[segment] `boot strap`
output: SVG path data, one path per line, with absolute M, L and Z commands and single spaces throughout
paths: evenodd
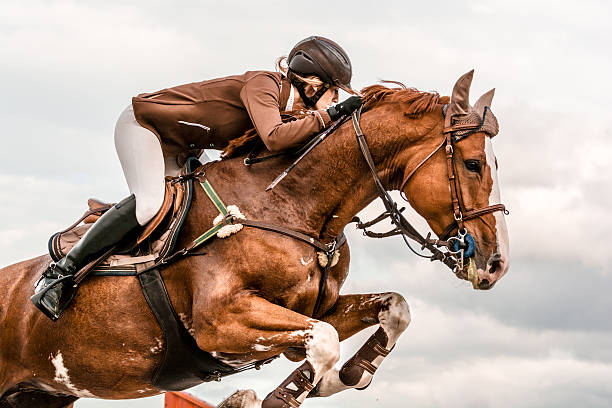
M 286 405 L 286 406 L 282 408 L 300 408 L 300 403 L 296 400 L 294 396 L 286 392 L 285 393 L 285 389 L 278 388 L 274 391 L 273 395 L 277 398 L 283 401 Z

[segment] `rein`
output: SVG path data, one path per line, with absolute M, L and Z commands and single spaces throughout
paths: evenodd
M 430 235 L 425 238 L 416 230 L 402 214 L 403 208 L 398 210 L 398 206 L 384 187 L 378 176 L 373 159 L 363 132 L 359 124 L 361 113 L 361 108 L 353 113 L 352 120 L 357 142 L 366 163 L 374 180 L 376 186 L 378 190 L 378 195 L 385 207 L 386 211 L 371 221 L 363 223 L 358 217 L 354 217 L 352 221 L 357 223 L 357 228 L 364 230 L 364 235 L 375 238 L 382 238 L 397 235 L 401 235 L 408 247 L 417 255 L 442 262 L 454 271 L 458 266 L 456 256 L 450 251 L 444 252 L 439 249 L 441 247 L 448 247 L 446 242 L 429 239 Z M 385 233 L 377 233 L 369 231 L 365 229 L 386 219 L 389 217 L 396 228 Z M 430 256 L 425 256 L 418 253 L 411 247 L 406 238 L 407 237 L 421 244 L 421 249 L 427 249 L 433 254 Z M 427 157 L 425 161 L 430 157 L 439 149 L 439 147 Z
M 485 109 L 481 123 L 477 125 L 451 125 L 452 115 L 445 115 L 444 140 L 410 172 L 403 181 L 400 188 L 400 195 L 407 201 L 403 189 L 414 174 L 437 152 L 444 147 L 446 158 L 454 221 L 448 225 L 438 239 L 430 239 L 431 233 L 424 237 L 414 228 L 402 214 L 403 209 L 398 209 L 397 205 L 383 186 L 379 178 L 364 135 L 359 124 L 361 112 L 361 108 L 353 113 L 353 124 L 358 144 L 378 189 L 378 194 L 385 206 L 386 211 L 371 221 L 363 223 L 357 216 L 352 219 L 357 223 L 357 228 L 363 230 L 366 237 L 381 238 L 397 235 L 401 235 L 408 247 L 417 255 L 442 262 L 446 265 L 456 274 L 463 270 L 465 258 L 469 258 L 474 255 L 475 242 L 472 236 L 467 232 L 464 222 L 497 211 L 508 212 L 503 204 L 497 204 L 467 211 L 464 206 L 458 179 L 455 174 L 453 141 L 458 141 L 478 131 L 484 122 L 487 110 Z M 376 233 L 366 229 L 386 219 L 390 218 L 396 228 L 385 233 Z M 418 253 L 409 245 L 407 237 L 421 244 L 421 250 L 428 249 L 433 255 L 427 256 Z M 471 130 L 468 134 L 459 137 L 453 137 L 453 132 Z M 457 236 L 449 238 L 450 234 L 457 227 Z M 447 248 L 444 252 L 438 248 Z

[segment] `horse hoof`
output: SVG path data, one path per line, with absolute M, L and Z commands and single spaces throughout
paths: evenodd
M 251 390 L 239 390 L 221 402 L 216 408 L 257 408 L 261 407 L 261 401 L 257 397 L 255 391 Z

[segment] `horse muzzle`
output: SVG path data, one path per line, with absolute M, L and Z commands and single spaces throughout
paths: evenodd
M 493 253 L 487 262 L 486 269 L 477 268 L 475 258 L 469 258 L 467 262 L 465 277 L 461 277 L 471 282 L 474 289 L 479 290 L 486 290 L 491 289 L 500 278 L 506 273 L 508 266 L 506 259 L 501 253 Z

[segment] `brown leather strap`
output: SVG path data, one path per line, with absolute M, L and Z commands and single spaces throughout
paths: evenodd
M 408 182 L 416 172 L 418 170 L 437 152 L 446 144 L 446 139 L 443 139 L 441 143 L 426 157 L 406 176 L 401 185 L 399 191 L 400 189 L 400 194 L 404 195 L 403 191 L 405 187 Z
M 296 398 L 304 393 L 308 393 L 315 388 L 313 383 L 315 374 L 314 369 L 310 362 L 306 361 L 300 367 L 295 370 L 269 395 L 265 399 L 262 403 L 262 408 L 299 408 L 301 404 Z M 310 375 L 305 375 L 307 371 Z M 288 387 L 293 384 L 291 388 Z
M 366 360 L 361 360 L 356 364 L 360 367 L 364 369 L 373 375 L 376 371 L 378 367 L 373 365 L 372 363 Z
M 465 212 L 463 215 L 463 219 L 466 220 L 473 219 L 492 212 L 501 211 L 505 213 L 507 212 L 505 205 L 501 204 L 497 204 L 485 207 Z
M 340 368 L 339 376 L 342 383 L 348 386 L 355 386 L 361 381 L 364 371 L 373 375 L 376 371 L 378 367 L 373 364 L 374 360 L 379 356 L 384 357 L 388 356 L 391 350 L 384 347 L 383 344 L 387 344 L 388 338 L 381 326 L 380 326 L 377 330 L 355 354 Z
M 93 214 L 101 214 L 108 210 L 114 206 L 114 204 L 108 204 L 103 206 L 91 209 L 87 211 L 76 221 L 71 225 L 65 229 L 59 232 L 59 234 L 62 234 L 72 229 L 78 225 L 78 224 L 89 216 Z
M 273 396 L 283 401 L 287 405 L 280 405 L 277 403 L 274 408 L 278 407 L 283 408 L 299 408 L 301 404 L 291 395 L 282 389 L 277 388 L 274 392 Z M 271 404 L 264 405 L 262 403 L 262 408 L 268 408 L 268 405 L 272 408 Z
M 505 205 L 501 204 L 496 204 L 489 206 L 480 208 L 463 213 L 463 221 L 468 220 L 480 217 L 489 213 L 500 211 L 507 213 Z M 453 231 L 459 225 L 455 222 L 451 222 L 439 236 L 441 240 L 448 238 Z
M 234 223 L 265 230 L 276 232 L 296 239 L 306 243 L 322 251 L 328 251 L 329 247 L 325 244 L 318 240 L 305 234 L 277 225 L 262 221 L 250 220 L 236 219 Z

